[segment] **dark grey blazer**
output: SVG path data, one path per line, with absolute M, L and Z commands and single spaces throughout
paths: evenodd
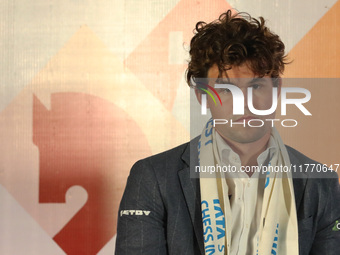
M 116 247 L 116 255 L 125 255 L 144 254 L 148 255 L 167 254 L 175 255 L 204 254 L 203 231 L 201 213 L 199 179 L 190 178 L 189 166 L 190 156 L 190 147 L 188 143 L 173 149 L 137 162 L 132 168 L 128 178 L 126 188 L 119 208 Z M 334 178 L 325 179 L 315 178 L 293 178 L 298 221 L 300 255 L 314 254 L 333 255 L 340 254 L 340 233 L 337 228 L 337 219 L 340 224 L 340 199 L 339 184 L 336 173 Z M 292 164 L 299 165 L 316 163 L 297 151 L 287 146 L 288 153 Z

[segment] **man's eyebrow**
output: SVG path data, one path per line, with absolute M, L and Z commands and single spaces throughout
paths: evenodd
M 264 78 L 262 77 L 256 77 L 252 79 L 249 83 L 254 83 L 262 81 L 264 81 Z
M 218 77 L 215 82 L 215 83 L 220 84 L 229 84 L 237 86 L 236 85 L 236 84 L 230 81 L 229 77 L 225 77 L 221 78 L 223 77 Z

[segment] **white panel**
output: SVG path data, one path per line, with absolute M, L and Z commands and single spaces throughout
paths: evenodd
M 39 0 L 35 1 L 27 0 L 14 1 L 10 0 L 1 0 L 0 7 L 0 111 L 8 105 L 12 100 L 32 79 L 77 31 L 83 25 L 87 25 L 108 47 L 111 51 L 123 60 L 133 51 L 135 47 L 139 44 L 180 0 L 157 1 L 147 0 L 84 0 L 80 1 L 74 0 Z
M 116 241 L 116 236 L 118 235 L 114 235 L 114 237 L 107 243 L 105 245 L 97 254 L 98 255 L 103 255 L 114 254 Z
M 169 64 L 184 64 L 185 62 L 185 54 L 183 46 L 183 32 L 181 31 L 171 31 L 169 34 L 169 43 L 168 60 Z
M 54 255 L 65 254 L 63 251 L 53 240 L 21 206 L 17 202 L 7 191 L 1 184 L 0 187 L 0 238 L 0 254 L 9 254 L 13 255 L 20 254 L 30 255 L 43 254 L 49 254 Z

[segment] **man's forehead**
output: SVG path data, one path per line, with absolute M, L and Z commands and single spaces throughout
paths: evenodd
M 207 78 L 222 78 L 237 79 L 248 78 L 246 79 L 260 78 L 264 77 L 265 78 L 270 78 L 270 76 L 268 75 L 264 76 L 253 71 L 253 67 L 252 69 L 250 63 L 246 62 L 239 65 L 227 65 L 222 69 L 221 70 L 217 64 L 215 64 L 209 68 L 207 74 Z
M 218 84 L 228 84 L 235 85 L 240 87 L 245 86 L 249 86 L 254 84 L 258 84 L 269 85 L 274 84 L 273 78 L 267 77 L 262 77 L 257 76 L 253 77 L 235 77 L 229 78 L 231 77 L 215 78 L 208 78 L 208 84 L 213 84 L 211 85 Z

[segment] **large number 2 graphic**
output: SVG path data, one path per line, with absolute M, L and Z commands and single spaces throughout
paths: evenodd
M 127 115 L 111 103 L 99 98 L 90 95 L 78 93 L 60 93 L 51 95 L 51 110 L 47 110 L 34 95 L 33 102 L 33 142 L 38 146 L 40 162 L 39 171 L 39 203 L 65 203 L 65 195 L 68 189 L 76 184 L 81 186 L 88 192 L 88 199 L 86 203 L 66 225 L 53 238 L 58 245 L 69 255 L 76 254 L 96 254 L 112 238 L 116 231 L 116 221 L 119 201 L 125 182 L 126 175 L 122 174 L 123 167 L 129 167 L 124 160 L 129 157 L 122 149 L 128 139 L 122 132 L 128 132 L 125 130 L 133 129 L 136 136 L 143 137 L 137 125 L 132 121 L 128 120 Z

